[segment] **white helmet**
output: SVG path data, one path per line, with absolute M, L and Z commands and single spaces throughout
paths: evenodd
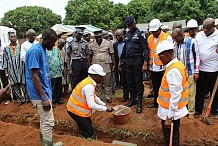
M 159 54 L 164 51 L 174 49 L 175 48 L 173 43 L 167 40 L 162 40 L 164 41 L 159 42 L 156 48 L 156 54 Z
M 164 29 L 168 29 L 169 31 L 169 29 L 168 25 L 164 25 L 160 28 Z
M 215 25 L 218 25 L 218 18 L 216 19 L 215 20 Z
M 103 70 L 102 66 L 98 64 L 94 64 L 90 66 L 88 70 L 88 73 L 91 74 L 103 76 L 107 75 L 106 74 Z
M 196 20 L 192 19 L 188 21 L 187 24 L 187 28 L 194 28 L 198 27 L 198 24 Z
M 160 20 L 158 19 L 152 19 L 149 24 L 149 31 L 153 32 L 151 31 L 157 31 L 161 26 Z

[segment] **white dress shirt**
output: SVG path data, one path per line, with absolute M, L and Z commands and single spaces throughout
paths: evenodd
M 177 68 L 173 68 L 167 73 L 166 78 L 169 86 L 170 98 L 169 109 L 164 108 L 159 105 L 157 114 L 160 119 L 165 120 L 166 120 L 167 116 L 168 118 L 172 118 L 175 120 L 179 119 L 187 115 L 188 113 L 187 107 L 186 106 L 182 107 L 184 108 L 178 109 L 178 103 L 181 97 L 181 93 L 183 89 L 182 84 L 182 75 L 178 69 Z M 172 60 L 166 65 L 166 68 L 168 68 L 171 64 L 180 61 L 176 58 Z
M 100 98 L 96 96 L 96 103 L 94 100 L 94 88 L 92 84 L 88 84 L 82 88 L 81 93 L 82 95 L 86 97 L 86 100 L 89 108 L 94 110 L 101 111 L 106 111 L 107 109 L 106 104 L 99 99 Z M 95 86 L 96 86 L 96 82 L 91 78 L 90 78 Z
M 164 66 L 162 66 L 162 69 L 160 66 L 156 65 L 154 61 L 154 56 L 152 59 L 153 62 L 151 66 L 150 64 L 150 70 L 154 72 L 159 72 L 165 70 Z M 159 37 L 160 37 L 163 32 L 162 31 L 158 38 L 154 37 L 154 43 L 155 45 L 157 41 Z M 171 41 L 169 42 L 173 42 L 172 38 L 169 34 L 166 40 Z
M 198 33 L 197 34 L 195 39 L 196 39 L 199 48 L 200 64 L 200 69 L 201 71 L 210 72 L 214 72 L 218 71 L 218 52 L 217 54 L 216 50 L 218 47 L 218 30 L 216 29 L 215 28 L 215 32 L 209 36 L 207 37 L 204 32 L 205 31 L 202 31 Z
M 36 41 L 36 40 L 32 43 L 31 44 L 28 40 L 24 42 L 21 46 L 21 60 L 25 62 L 25 56 L 28 49 L 33 45 L 39 42 Z

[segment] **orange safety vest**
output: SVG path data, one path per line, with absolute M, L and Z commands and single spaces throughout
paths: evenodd
M 169 88 L 166 77 L 167 73 L 173 68 L 177 68 L 180 72 L 182 75 L 182 85 L 183 89 L 181 93 L 181 97 L 178 104 L 178 109 L 180 109 L 188 104 L 189 94 L 188 76 L 187 71 L 185 67 L 181 61 L 179 61 L 170 65 L 166 70 L 162 79 L 161 85 L 159 89 L 159 95 L 157 99 L 157 103 L 162 107 L 168 109 L 169 109 L 169 104 L 171 96 L 169 90 Z
M 95 84 L 94 86 L 93 82 L 90 77 L 88 77 L 86 78 L 79 83 L 75 88 L 70 96 L 70 97 L 67 104 L 67 110 L 81 117 L 90 117 L 91 115 L 92 109 L 89 108 L 86 100 L 86 97 L 81 94 L 81 92 L 82 88 L 88 84 L 92 84 L 94 88 L 94 99 L 96 102 L 96 97 Z
M 159 57 L 156 53 L 156 47 L 159 43 L 160 41 L 165 40 L 167 39 L 169 34 L 162 32 L 159 37 L 156 43 L 154 43 L 154 35 L 152 34 L 148 37 L 148 41 L 149 53 L 149 64 L 152 65 L 153 63 L 152 57 L 153 59 L 154 57 L 154 62 L 155 64 L 160 66 L 163 65 L 159 58 Z
M 190 34 L 189 33 L 185 33 L 186 36 L 189 37 L 190 37 Z

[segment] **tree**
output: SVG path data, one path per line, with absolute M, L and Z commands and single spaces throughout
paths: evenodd
M 123 19 L 124 15 L 127 15 L 127 10 L 123 4 L 117 4 L 113 5 L 113 2 L 112 2 L 108 0 L 70 0 L 65 8 L 66 12 L 66 16 L 63 22 L 64 24 L 73 25 L 91 24 L 97 27 L 104 29 L 109 29 L 113 28 L 120 27 L 121 23 Z
M 126 5 L 119 3 L 118 4 L 114 4 L 113 9 L 113 18 L 111 19 L 111 23 L 109 24 L 111 24 L 110 28 L 116 29 L 119 28 L 123 28 L 124 26 L 124 21 L 125 19 L 128 15 L 128 7 Z
M 177 20 L 184 20 L 184 18 L 187 22 L 189 19 L 193 19 L 197 20 L 200 25 L 203 21 L 208 15 L 209 13 L 210 17 L 216 18 L 218 15 L 218 1 L 216 0 L 163 0 L 152 0 L 152 9 L 154 16 L 154 17 L 159 18 L 162 22 Z
M 29 29 L 31 28 L 35 30 L 37 34 L 40 34 L 44 29 L 49 28 L 58 23 L 61 23 L 61 16 L 54 13 L 49 9 L 47 8 L 35 6 L 22 6 L 24 7 L 19 7 L 14 10 L 11 10 L 5 13 L 5 14 L 1 21 L 1 25 L 9 26 L 14 28 L 15 29 L 16 29 L 19 38 L 25 37 L 25 32 Z
M 153 15 L 151 8 L 152 8 L 152 0 L 132 0 L 127 4 L 128 8 L 129 15 L 130 15 L 134 16 L 138 24 L 139 23 L 147 23 L 152 19 L 154 18 Z

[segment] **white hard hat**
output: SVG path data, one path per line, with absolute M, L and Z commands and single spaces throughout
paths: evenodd
M 164 51 L 174 49 L 175 48 L 173 43 L 167 40 L 162 40 L 164 41 L 159 42 L 156 48 L 156 54 L 159 54 Z
M 90 66 L 88 70 L 88 73 L 91 74 L 95 74 L 96 76 L 96 74 L 101 76 L 105 76 L 106 74 L 103 70 L 102 66 L 98 64 L 94 64 Z
M 215 25 L 218 25 L 218 18 L 216 19 L 215 20 Z
M 168 25 L 164 25 L 160 28 L 165 29 L 169 29 Z
M 156 31 L 160 28 L 161 24 L 159 19 L 152 19 L 149 24 L 149 31 Z
M 192 19 L 188 21 L 187 24 L 187 28 L 194 28 L 198 27 L 198 24 L 196 20 Z

